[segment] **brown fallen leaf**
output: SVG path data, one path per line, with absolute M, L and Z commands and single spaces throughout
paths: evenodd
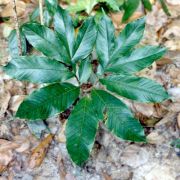
M 104 178 L 104 180 L 112 180 L 112 179 L 107 173 L 103 172 L 102 174 Z
M 0 139 L 0 152 L 6 151 L 9 150 L 13 150 L 19 147 L 20 146 L 16 143 L 2 139 Z
M 176 113 L 180 112 L 180 103 L 178 102 L 174 102 L 176 103 L 172 103 L 169 107 L 169 111 L 174 112 L 178 112 Z
M 147 142 L 151 144 L 163 144 L 165 140 L 164 137 L 157 132 L 151 132 L 147 137 Z
M 167 127 L 171 125 L 172 125 L 172 123 L 176 117 L 177 113 L 173 112 L 168 112 L 164 117 L 164 118 L 159 121 L 155 126 L 157 128 L 161 126 L 166 124 Z
M 158 69 L 163 68 L 161 67 L 167 64 L 172 64 L 173 61 L 171 61 L 173 60 L 167 57 L 164 57 L 162 58 L 156 62 L 158 67 Z
M 14 144 L 10 144 L 12 143 L 9 141 L 5 141 L 7 140 L 0 139 L 0 173 L 1 173 L 7 170 L 9 163 L 12 161 L 13 157 L 13 153 L 12 149 L 15 148 Z
M 177 117 L 177 121 L 179 129 L 180 129 L 180 112 Z
M 12 161 L 13 160 L 14 150 L 20 146 L 20 145 L 14 142 L 2 139 L 0 139 L 0 173 L 1 173 L 7 170 L 9 165 Z
M 2 23 L 1 26 L 3 30 L 3 36 L 4 38 L 8 38 L 8 37 L 13 29 L 14 29 L 12 24 L 10 23 Z
M 42 163 L 44 159 L 50 145 L 52 141 L 54 136 L 51 134 L 49 134 L 38 146 L 33 149 L 32 154 L 29 161 L 29 167 L 32 168 L 39 167 Z
M 0 165 L 3 166 L 7 166 L 11 161 L 13 157 L 13 153 L 12 150 L 7 150 L 5 151 L 1 151 L 0 154 Z
M 0 16 L 3 17 L 14 17 L 13 4 L 11 0 L 5 7 L 2 11 L 1 13 L 0 11 Z M 16 2 L 17 10 L 17 15 L 20 16 L 24 14 L 26 8 L 26 4 L 22 1 L 18 1 Z
M 65 169 L 64 161 L 63 160 L 62 155 L 59 151 L 59 154 L 57 156 L 57 164 L 59 168 L 58 167 L 59 171 L 59 175 L 61 180 L 65 180 L 66 174 L 67 176 L 67 173 Z
M 0 5 L 4 5 L 8 4 L 10 0 L 0 0 Z
M 6 171 L 7 170 L 7 166 L 1 165 L 0 166 L 0 173 L 2 173 Z
M 19 106 L 26 96 L 24 95 L 14 95 L 16 96 L 12 96 L 9 104 L 9 109 L 13 111 L 14 112 L 16 112 L 17 111 Z
M 9 103 L 10 97 L 11 99 L 11 96 L 9 92 L 10 91 L 7 91 L 2 88 L 2 91 L 0 93 L 0 116 L 1 118 L 6 111 Z
M 114 25 L 116 29 L 123 29 L 125 25 L 126 24 L 122 24 L 122 20 L 123 14 L 122 12 L 117 12 L 119 13 L 111 13 L 111 17 Z M 130 17 L 131 18 L 127 21 L 130 22 L 139 18 L 143 16 L 142 12 L 136 12 Z
M 30 147 L 30 140 L 24 137 L 19 136 L 15 136 L 14 140 L 15 142 L 15 143 L 19 144 L 19 147 L 15 149 L 17 153 L 18 152 L 21 153 L 27 151 Z

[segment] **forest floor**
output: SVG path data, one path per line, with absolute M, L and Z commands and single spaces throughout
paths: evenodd
M 128 142 L 116 138 L 102 127 L 97 135 L 96 142 L 88 162 L 81 168 L 74 166 L 66 151 L 64 131 L 65 123 L 59 116 L 47 120 L 47 124 L 49 128 L 55 135 L 53 139 L 49 136 L 43 140 L 43 136 L 39 139 L 32 135 L 30 129 L 35 128 L 34 124 L 28 124 L 24 121 L 13 117 L 20 103 L 26 95 L 33 91 L 37 87 L 34 85 L 20 82 L 11 79 L 0 70 L 0 180 L 16 180 L 20 179 L 25 180 L 60 180 L 64 179 L 69 180 L 147 180 L 180 180 L 180 149 L 172 147 L 171 143 L 180 137 L 180 4 L 179 0 L 168 0 L 169 8 L 172 15 L 168 18 L 158 6 L 154 6 L 153 11 L 147 15 L 147 23 L 145 35 L 141 44 L 160 45 L 168 47 L 168 53 L 150 68 L 139 73 L 140 76 L 144 76 L 157 81 L 163 85 L 168 91 L 172 98 L 161 104 L 150 104 L 146 105 L 138 103 L 128 103 L 145 128 L 149 144 L 140 144 Z M 0 65 L 6 64 L 10 58 L 8 53 L 7 44 L 7 37 L 9 32 L 13 27 L 13 20 L 12 22 L 0 24 Z M 118 20 L 121 14 L 112 14 L 112 18 L 118 30 L 122 28 Z M 37 133 L 46 132 L 46 128 L 44 124 L 40 124 L 37 129 L 33 130 Z M 35 167 L 38 161 L 44 160 L 39 167 Z M 28 11 L 24 10 L 24 14 L 20 21 L 27 15 Z M 38 148 L 34 149 L 39 144 Z

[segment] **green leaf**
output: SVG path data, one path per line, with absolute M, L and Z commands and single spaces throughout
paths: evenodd
M 74 162 L 78 165 L 82 165 L 88 158 L 93 146 L 95 139 L 96 133 L 98 126 L 98 122 L 99 122 L 97 118 L 94 114 L 92 108 L 92 104 L 91 99 L 87 98 L 89 97 L 84 97 L 84 98 L 80 100 L 78 104 L 76 105 L 69 118 L 66 127 L 66 144 L 68 152 Z
M 8 38 L 8 46 L 9 52 L 12 58 L 14 56 L 19 56 L 18 43 L 17 35 L 16 30 L 12 30 Z M 22 47 L 22 55 L 25 55 L 27 51 L 26 39 L 21 29 L 20 30 L 21 45 Z
M 159 47 L 153 46 L 144 46 L 146 47 L 139 48 L 134 50 L 128 54 L 119 58 L 116 62 L 111 62 L 106 70 L 108 72 L 120 73 L 125 74 L 129 74 L 140 71 L 141 70 L 145 68 L 150 66 L 154 61 L 159 59 L 165 54 L 166 50 L 167 49 Z
M 52 14 L 50 15 L 54 15 L 57 9 L 58 5 L 58 0 L 45 0 L 45 4 L 47 8 L 47 10 Z
M 139 142 L 144 142 L 146 138 L 145 139 L 144 131 L 141 125 L 138 120 L 135 119 L 133 115 L 129 109 L 123 102 L 107 92 L 102 90 L 93 90 L 91 94 L 92 98 L 94 102 L 94 108 L 98 108 L 98 112 L 100 113 L 104 112 L 105 113 L 107 117 L 106 124 L 107 128 L 114 134 L 119 137 L 125 140 L 129 140 Z
M 114 49 L 115 35 L 115 30 L 113 24 L 111 20 L 108 16 L 104 15 L 101 19 L 98 26 L 98 33 L 96 43 L 96 50 L 98 58 L 99 61 L 102 67 L 105 68 L 109 61 Z
M 48 10 L 46 8 L 43 13 L 44 21 L 44 25 L 48 27 L 51 25 L 52 21 L 52 17 Z
M 148 10 L 148 11 L 152 11 L 152 5 L 150 1 L 148 0 L 142 0 L 142 2 L 144 6 L 144 8 Z
M 30 56 L 23 56 L 15 58 L 14 58 L 3 68 L 6 73 L 15 79 L 29 81 L 35 83 L 51 83 L 55 82 L 64 81 L 72 77 L 73 75 L 64 65 L 59 62 L 55 60 L 52 60 L 46 57 Z
M 45 55 L 49 57 L 57 60 L 63 62 L 67 63 L 71 61 L 70 60 L 66 52 L 64 45 L 59 40 L 56 34 L 50 29 L 37 23 L 28 23 L 24 25 L 23 26 L 23 31 L 27 39 L 32 46 L 36 49 L 40 51 Z
M 116 48 L 113 53 L 111 57 L 111 61 L 113 61 L 119 58 L 123 55 L 127 53 L 129 51 L 136 45 L 139 43 L 143 36 L 144 31 L 145 27 L 145 18 L 141 18 L 139 19 L 134 21 L 126 25 L 126 26 L 119 35 L 116 40 Z
M 97 0 L 78 0 L 76 4 L 72 6 L 71 6 L 67 9 L 71 12 L 75 13 L 83 11 L 85 11 L 89 14 L 90 14 L 94 6 L 98 3 Z
M 86 60 L 81 61 L 79 68 L 79 81 L 82 83 L 80 84 L 87 83 L 88 79 L 89 79 L 92 72 L 92 67 L 91 62 L 89 57 L 85 59 Z
M 100 80 L 101 83 L 107 86 L 107 89 L 117 94 L 127 98 L 130 99 L 142 102 L 161 102 L 165 100 L 169 97 L 167 93 L 162 86 L 155 82 L 146 78 L 131 76 L 117 75 L 113 75 L 115 76 L 110 76 L 106 78 Z
M 119 11 L 119 5 L 117 1 L 115 0 L 98 0 L 98 2 L 102 2 L 107 4 L 111 9 L 115 11 Z
M 178 139 L 176 139 L 171 142 L 171 146 L 176 147 L 174 148 L 179 148 L 180 150 L 180 138 Z
M 140 0 L 126 0 L 125 3 L 124 11 L 125 10 L 122 20 L 122 22 L 123 22 L 127 21 L 134 13 L 138 7 L 140 3 Z
M 36 91 L 35 91 L 26 98 L 21 104 L 16 114 L 16 117 L 33 120 L 44 119 L 51 117 L 57 114 L 62 112 L 71 106 L 76 99 L 78 98 L 79 94 L 79 87 L 77 87 L 67 83 L 59 84 L 61 83 L 57 83 L 42 88 Z
M 83 24 L 79 30 L 75 44 L 74 48 L 73 59 L 72 57 L 72 62 L 76 62 L 80 60 L 82 60 L 89 56 L 89 55 L 92 51 L 95 44 L 97 33 L 96 25 L 93 17 L 89 17 Z
M 63 9 L 60 6 L 59 8 L 58 6 L 57 11 L 54 16 L 54 27 L 55 29 L 58 33 L 59 37 L 65 46 L 68 52 L 70 58 L 72 58 L 73 54 L 73 49 L 74 45 L 75 37 L 74 29 L 72 20 L 70 16 L 67 11 Z
M 171 16 L 171 15 L 167 6 L 164 0 L 159 0 L 160 3 L 165 13 L 169 16 Z
M 39 19 L 39 13 L 40 15 L 39 8 L 40 7 L 38 7 L 34 9 L 32 13 L 31 13 L 29 17 L 30 21 L 34 21 L 33 22 L 37 20 L 38 17 Z

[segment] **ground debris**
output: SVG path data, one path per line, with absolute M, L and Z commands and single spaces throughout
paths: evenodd
M 32 150 L 32 152 L 29 162 L 29 167 L 32 168 L 39 167 L 42 163 L 45 157 L 49 147 L 53 139 L 53 135 L 51 134 L 50 134 L 41 142 L 40 143 L 40 144 Z

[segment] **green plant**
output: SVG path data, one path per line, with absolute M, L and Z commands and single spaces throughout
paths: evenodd
M 93 10 L 97 5 L 99 7 L 97 8 L 96 9 L 97 13 L 99 8 L 101 10 L 102 6 L 107 11 L 113 11 L 118 12 L 116 11 L 123 10 L 124 12 L 124 16 L 123 14 L 122 22 L 126 22 L 134 13 L 138 8 L 140 4 L 143 5 L 144 9 L 148 11 L 151 11 L 152 9 L 152 3 L 149 1 L 151 0 L 78 0 L 76 5 L 73 5 L 68 8 L 68 9 L 71 13 L 86 12 L 87 14 L 91 14 Z M 165 0 L 159 0 L 159 2 L 161 5 L 164 11 L 167 15 L 170 15 L 169 11 L 165 2 Z
M 124 22 L 128 20 L 134 13 L 137 9 L 139 7 L 140 3 L 142 4 L 145 10 L 150 11 L 152 10 L 152 5 L 150 1 L 151 0 L 125 0 L 123 5 L 124 13 L 122 20 Z M 166 4 L 165 0 L 158 0 L 161 5 L 162 8 L 165 13 L 169 16 L 170 16 L 170 13 Z
M 180 149 L 180 138 L 178 138 L 176 139 L 171 142 L 171 146 L 176 148 Z
M 146 142 L 146 139 L 143 128 L 138 120 L 134 118 L 133 114 L 123 101 L 115 96 L 121 96 L 133 100 L 145 103 L 149 103 L 160 102 L 168 98 L 168 95 L 162 86 L 151 80 L 141 77 L 137 77 L 135 73 L 149 66 L 156 60 L 162 57 L 166 50 L 162 47 L 146 46 L 135 48 L 143 36 L 145 25 L 145 18 L 142 18 L 128 24 L 122 32 L 116 37 L 114 27 L 109 17 L 104 15 L 96 25 L 93 16 L 86 19 L 80 28 L 76 37 L 71 18 L 67 12 L 59 6 L 54 16 L 54 31 L 49 28 L 38 23 L 27 23 L 22 26 L 22 31 L 30 44 L 37 50 L 38 50 L 46 56 L 16 56 L 4 67 L 4 71 L 9 75 L 16 79 L 41 84 L 42 82 L 45 86 L 35 91 L 24 100 L 16 113 L 16 117 L 36 121 L 48 118 L 62 112 L 71 107 L 74 107 L 66 125 L 66 143 L 68 151 L 73 161 L 78 165 L 82 165 L 88 158 L 93 146 L 96 134 L 100 121 L 115 135 L 123 139 L 138 142 Z M 91 55 L 94 47 L 96 45 L 97 61 L 93 60 Z M 78 85 L 72 85 L 71 79 L 76 80 Z

